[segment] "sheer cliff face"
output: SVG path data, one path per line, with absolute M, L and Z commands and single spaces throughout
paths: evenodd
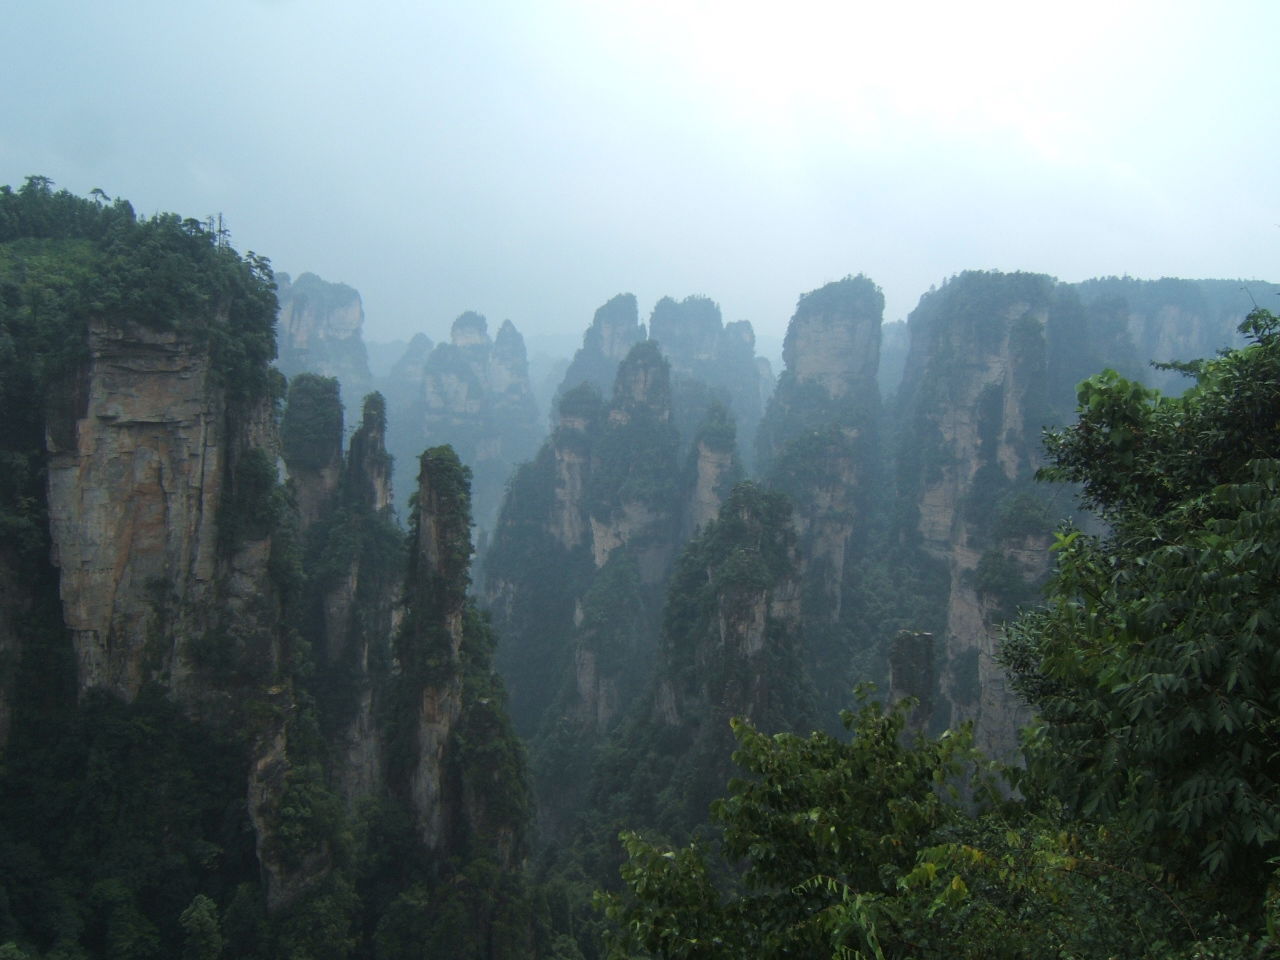
M 260 603 L 270 549 L 270 538 L 250 535 L 230 545 L 219 535 L 221 509 L 230 496 L 226 484 L 253 448 L 275 449 L 269 400 L 229 418 L 224 392 L 211 377 L 209 354 L 177 334 L 128 325 L 94 324 L 90 331 L 90 358 L 77 389 L 82 402 L 74 418 L 50 423 L 48 496 L 54 561 L 59 568 L 65 620 L 74 637 L 81 689 L 102 688 L 131 701 L 146 681 L 159 681 L 183 701 L 207 698 L 209 689 L 191 684 L 197 666 L 192 644 L 216 629 L 231 629 L 269 638 L 271 610 Z M 255 655 L 270 665 L 279 657 L 268 641 Z
M 246 791 L 269 905 L 274 908 L 295 898 L 323 867 L 324 851 L 304 866 L 286 865 L 273 853 L 273 812 L 287 784 L 286 723 L 291 700 L 287 687 L 278 685 L 283 654 L 279 603 L 270 569 L 277 442 L 271 400 L 232 404 L 212 372 L 207 350 L 178 334 L 136 326 L 94 323 L 89 330 L 89 358 L 74 389 L 80 401 L 72 416 L 49 420 L 48 500 L 53 561 L 58 566 L 64 621 L 73 639 L 80 694 L 100 690 L 132 703 L 145 686 L 160 685 L 189 716 L 244 737 L 249 746 Z
M 1259 281 L 1161 279 L 1149 282 L 1127 277 L 1110 277 L 1090 280 L 1073 285 L 1086 307 L 1109 322 L 1096 324 L 1092 339 L 1110 345 L 1105 365 L 1166 392 L 1178 393 L 1187 387 L 1187 379 L 1175 371 L 1151 370 L 1149 362 L 1163 363 L 1209 356 L 1226 346 L 1243 344 L 1236 328 L 1253 307 L 1274 304 L 1280 285 Z
M 732 442 L 727 445 L 711 437 L 703 436 L 696 441 L 693 455 L 694 473 L 694 484 L 689 509 L 689 520 L 686 530 L 691 535 L 715 518 L 733 483 L 739 478 L 741 471 Z
M 313 274 L 305 273 L 292 282 L 288 274 L 278 273 L 276 277 L 279 304 L 278 329 L 279 368 L 289 377 L 308 372 L 337 378 L 343 385 L 346 403 L 353 406 L 369 389 L 371 382 L 367 353 L 362 337 L 364 318 L 362 303 L 358 292 L 345 284 L 326 282 Z
M 846 396 L 864 393 L 875 383 L 879 359 L 883 298 L 873 284 L 862 277 L 829 285 L 802 297 L 784 340 L 783 356 L 785 368 L 797 384 L 818 386 L 831 400 L 838 401 Z
M 902 389 L 904 406 L 899 459 L 902 493 L 913 503 L 914 531 L 923 552 L 946 570 L 945 629 L 940 687 L 951 708 L 952 722 L 976 719 L 979 744 L 999 755 L 1008 755 L 1016 745 L 1016 729 L 1027 717 L 1011 695 L 994 657 L 998 622 L 1010 614 L 1012 605 L 1034 596 L 1034 586 L 1047 573 L 1050 520 L 1031 481 L 1041 459 L 1040 432 L 1049 419 L 1044 332 L 1057 306 L 1051 279 L 1037 275 L 963 274 L 923 299 L 910 319 L 911 342 Z

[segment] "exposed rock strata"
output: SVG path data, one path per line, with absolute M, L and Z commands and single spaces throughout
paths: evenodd
M 162 682 L 183 702 L 206 696 L 206 688 L 188 683 L 196 670 L 191 644 L 220 626 L 229 629 L 227 602 L 253 617 L 240 582 L 265 582 L 270 540 L 244 537 L 230 553 L 219 533 L 219 515 L 240 458 L 252 449 L 275 449 L 269 407 L 229 420 L 223 391 L 212 379 L 208 354 L 174 332 L 94 323 L 90 330 L 90 358 L 82 383 L 83 404 L 73 422 L 50 424 L 48 497 L 54 561 L 60 571 L 65 621 L 73 634 L 82 689 L 103 688 L 130 701 L 146 682 Z M 267 631 L 271 610 L 257 627 Z

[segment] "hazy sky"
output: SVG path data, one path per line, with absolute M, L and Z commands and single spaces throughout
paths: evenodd
M 235 247 L 267 254 L 277 269 L 351 283 L 364 296 L 367 339 L 446 334 L 454 315 L 471 308 L 525 331 L 581 332 L 597 306 L 619 291 L 635 292 L 646 314 L 659 296 L 704 293 L 721 303 L 726 320 L 751 319 L 761 333 L 780 337 L 799 294 L 849 273 L 865 272 L 886 291 L 886 319 L 905 317 L 928 286 L 966 268 L 1032 269 L 1072 280 L 1107 274 L 1280 278 L 1280 2 L 863 2 L 636 0 L 421 3 L 342 0 L 44 0 L 7 5 L 0 73 L 0 184 L 37 172 L 82 195 L 95 186 L 130 199 L 140 213 L 225 214 Z

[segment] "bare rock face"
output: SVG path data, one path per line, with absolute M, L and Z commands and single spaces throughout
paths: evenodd
M 696 442 L 694 468 L 695 477 L 693 494 L 690 507 L 690 530 L 696 531 L 716 517 L 727 493 L 727 488 L 739 472 L 733 448 L 726 449 L 705 438 Z
M 46 443 L 49 455 L 48 498 L 53 559 L 59 574 L 64 620 L 72 635 L 81 693 L 99 689 L 133 702 L 145 685 L 159 684 L 186 713 L 214 726 L 236 726 L 252 742 L 247 792 L 271 908 L 286 903 L 325 869 L 321 862 L 287 866 L 272 855 L 270 814 L 284 788 L 288 765 L 284 755 L 290 696 L 287 686 L 273 686 L 280 666 L 279 609 L 269 571 L 277 441 L 270 398 L 232 405 L 212 373 L 208 351 L 173 331 L 94 322 L 89 328 L 89 358 L 73 391 L 77 399 L 70 417 L 49 419 Z M 267 708 L 247 714 L 249 702 Z
M 784 366 L 797 383 L 820 387 L 830 399 L 838 401 L 847 395 L 864 392 L 876 380 L 879 358 L 883 297 L 871 283 L 863 278 L 847 278 L 803 296 L 788 328 L 783 350 Z
M 586 486 L 590 469 L 590 439 L 595 430 L 595 422 L 600 412 L 600 399 L 589 387 L 565 397 L 561 404 L 559 425 L 551 440 L 552 460 L 554 464 L 553 506 L 545 528 L 563 549 L 571 552 L 590 544 L 590 524 L 585 509 Z
M 1072 285 L 1083 303 L 1094 316 L 1087 335 L 1094 354 L 1106 360 L 1105 366 L 1168 393 L 1180 393 L 1190 382 L 1175 370 L 1154 370 L 1150 365 L 1210 356 L 1226 347 L 1244 345 L 1237 326 L 1254 307 L 1274 304 L 1280 285 L 1256 280 L 1194 280 L 1170 278 L 1143 280 L 1127 277 L 1104 277 Z M 1072 345 L 1053 343 L 1054 352 Z
M 97 323 L 90 329 L 90 358 L 82 385 L 83 406 L 73 422 L 50 424 L 48 493 L 54 561 L 60 571 L 65 620 L 73 635 L 82 690 L 100 687 L 131 701 L 148 680 L 163 682 L 181 698 L 183 685 L 193 671 L 191 641 L 212 629 L 211 613 L 219 576 L 228 573 L 229 598 L 237 598 L 237 579 L 265 581 L 269 543 L 249 539 L 229 558 L 220 554 L 219 521 L 226 479 L 241 452 L 271 441 L 269 409 L 236 422 L 237 436 L 230 436 L 224 393 L 211 379 L 209 357 L 177 334 L 130 325 L 116 328 Z

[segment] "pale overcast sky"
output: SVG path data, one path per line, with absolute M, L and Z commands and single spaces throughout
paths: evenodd
M 581 332 L 597 306 L 619 291 L 635 292 L 646 314 L 659 296 L 704 293 L 721 303 L 726 320 L 750 319 L 764 335 L 781 336 L 799 294 L 849 273 L 866 273 L 886 291 L 886 320 L 904 318 L 928 286 L 964 269 L 1035 270 L 1070 280 L 1103 275 L 1280 278 L 1280 65 L 1280 2 L 881 2 L 634 0 L 423 3 L 343 0 L 44 0 L 8 6 L 0 74 L 0 184 L 38 173 L 81 195 L 96 187 L 131 200 L 140 213 L 224 214 L 236 246 L 269 255 L 277 269 L 351 283 L 364 296 L 367 339 L 446 334 L 453 317 L 470 308 L 525 331 Z

